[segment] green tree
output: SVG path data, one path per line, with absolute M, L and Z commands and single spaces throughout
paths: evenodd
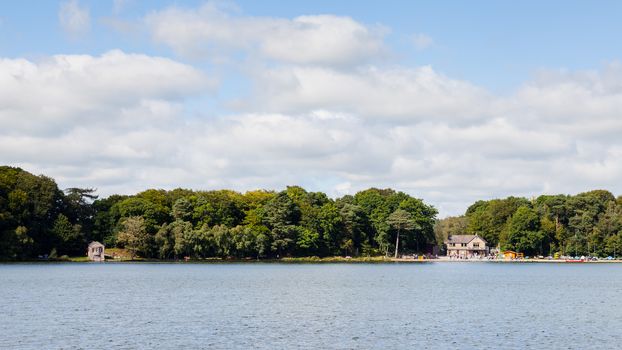
M 297 240 L 299 229 L 297 226 L 300 220 L 301 216 L 300 208 L 295 203 L 284 190 L 278 194 L 263 206 L 263 222 L 271 231 L 271 249 L 279 257 L 292 254 Z
M 261 257 L 266 257 L 270 253 L 271 243 L 271 238 L 270 240 L 271 232 L 267 227 L 263 225 L 253 225 L 251 226 L 247 226 L 247 229 L 250 230 L 255 238 L 255 245 L 253 249 L 258 259 Z
M 364 242 L 377 245 L 379 249 L 387 254 L 390 246 L 391 246 L 390 229 L 386 221 L 388 217 L 397 207 L 402 197 L 403 193 L 397 193 L 391 189 L 385 189 L 372 188 L 355 193 L 353 204 L 357 206 L 357 222 L 359 230 L 359 237 L 357 242 Z
M 118 233 L 117 240 L 118 243 L 129 251 L 131 255 L 131 260 L 139 254 L 144 256 L 148 256 L 151 244 L 151 238 L 146 229 L 145 218 L 138 216 L 132 216 L 125 219 L 122 224 L 122 230 Z
M 216 225 L 210 229 L 209 233 L 214 244 L 215 249 L 217 255 L 223 258 L 226 258 L 234 255 L 235 251 L 235 243 L 231 234 L 231 229 L 224 225 Z
M 507 230 L 507 241 L 504 248 L 507 249 L 512 249 L 526 254 L 527 255 L 533 255 L 538 252 L 542 253 L 542 244 L 544 236 L 540 229 L 540 221 L 536 212 L 528 206 L 521 206 L 516 211 L 508 223 Z
M 509 197 L 504 199 L 495 199 L 488 201 L 479 201 L 468 208 L 465 214 L 468 220 L 467 233 L 478 235 L 486 240 L 492 247 L 498 244 L 505 245 L 507 237 L 503 235 L 507 231 L 506 227 L 509 220 L 519 207 L 531 205 L 527 199 L 518 197 Z
M 434 227 L 435 239 L 437 245 L 442 247 L 445 241 L 452 235 L 462 235 L 467 232 L 467 228 L 468 222 L 466 216 L 455 216 L 453 217 L 449 217 L 442 219 L 436 221 Z
M 400 236 L 403 231 L 406 232 L 411 231 L 419 227 L 413 219 L 411 214 L 405 210 L 401 209 L 398 209 L 391 213 L 387 219 L 387 222 L 389 226 L 397 231 L 396 237 L 395 252 L 395 259 L 398 255 Z
M 609 255 L 617 259 L 620 255 L 622 252 L 622 234 L 615 234 L 617 235 L 612 235 L 606 238 L 605 242 L 606 246 L 606 250 Z
M 315 230 L 308 228 L 304 227 L 300 229 L 300 233 L 297 239 L 296 246 L 301 255 L 307 256 L 316 255 L 319 250 L 320 250 L 321 240 L 320 234 Z
M 194 206 L 193 221 L 200 225 L 206 224 L 210 226 L 220 225 L 224 225 L 228 227 L 233 227 L 241 223 L 244 218 L 244 208 L 245 204 L 244 197 L 240 194 L 236 192 L 227 190 L 200 192 L 196 194 L 196 200 Z
M 191 223 L 181 220 L 177 220 L 169 225 L 173 226 L 172 227 L 172 234 L 174 238 L 174 251 L 176 256 L 196 256 L 195 252 L 203 250 L 196 245 L 201 243 L 197 239 Z
M 127 218 L 141 216 L 144 220 L 145 230 L 151 234 L 155 234 L 161 225 L 171 221 L 170 213 L 172 208 L 166 206 L 165 195 L 155 190 L 153 191 L 145 191 L 138 195 L 127 198 L 115 204 L 113 210 L 118 211 L 119 217 L 119 224 Z
M 159 258 L 164 259 L 168 259 L 172 257 L 174 253 L 175 242 L 175 238 L 172 224 L 163 224 L 158 231 L 154 237 L 155 242 L 157 247 L 158 253 Z
M 84 232 L 90 234 L 93 229 L 95 211 L 92 203 L 99 197 L 95 194 L 96 190 L 92 188 L 77 188 L 73 187 L 65 190 L 64 203 L 63 211 L 70 221 L 80 226 Z
M 183 197 L 176 200 L 173 205 L 172 210 L 172 215 L 175 220 L 191 221 L 193 214 L 193 210 L 192 203 L 186 198 Z
M 116 204 L 128 198 L 128 196 L 122 195 L 113 195 L 109 197 L 95 200 L 92 205 L 94 213 L 93 226 L 92 232 L 90 234 L 91 239 L 102 242 L 107 246 L 116 246 L 116 232 L 119 226 L 121 215 L 119 211 L 119 206 Z
M 84 253 L 83 248 L 85 248 L 85 240 L 83 234 L 82 234 L 80 225 L 72 225 L 66 215 L 60 214 L 55 221 L 52 230 L 53 234 L 57 237 L 57 241 L 59 246 L 57 250 L 61 254 L 80 254 Z
M 328 202 L 321 207 L 319 213 L 320 229 L 322 237 L 322 241 L 325 247 L 325 254 L 339 254 L 340 246 L 343 230 L 343 221 L 338 208 L 333 202 Z
M 23 226 L 19 226 L 12 230 L 6 230 L 0 234 L 0 259 L 25 259 L 32 256 L 32 250 L 34 245 L 34 241 L 28 234 L 28 229 Z
M 411 216 L 416 228 L 413 232 L 416 235 L 406 242 L 413 242 L 417 252 L 420 252 L 420 246 L 435 243 L 434 226 L 437 210 L 433 207 L 425 204 L 422 200 L 408 196 L 407 198 L 402 200 L 399 204 L 399 208 L 408 212 Z
M 344 203 L 340 209 L 340 213 L 342 225 L 342 233 L 339 246 L 345 253 L 345 255 L 351 254 L 358 255 L 357 249 L 360 245 L 361 241 L 366 225 L 364 213 L 360 206 L 347 203 Z

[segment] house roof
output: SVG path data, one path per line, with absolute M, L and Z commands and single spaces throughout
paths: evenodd
M 101 243 L 97 241 L 95 241 L 91 242 L 88 246 L 89 248 L 95 246 L 100 246 L 104 247 L 105 246 Z
M 486 240 L 481 237 L 477 235 L 452 235 L 447 239 L 446 243 L 457 243 L 459 244 L 464 243 L 468 243 L 470 242 L 477 237 L 486 243 L 487 243 Z

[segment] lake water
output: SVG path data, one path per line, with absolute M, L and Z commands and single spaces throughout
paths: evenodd
M 0 264 L 0 349 L 252 349 L 362 349 L 381 348 L 404 349 L 492 349 L 511 348 L 592 349 L 619 348 L 622 343 L 622 264 L 522 264 L 488 263 L 364 264 L 132 264 L 109 263 L 105 264 Z

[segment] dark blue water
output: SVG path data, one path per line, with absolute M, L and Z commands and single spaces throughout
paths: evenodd
M 518 264 L 472 263 L 392 264 L 115 264 L 0 264 L 0 348 L 5 349 L 250 349 L 352 349 L 388 348 L 397 349 L 461 349 L 540 348 L 555 349 L 618 348 L 622 346 L 622 264 Z

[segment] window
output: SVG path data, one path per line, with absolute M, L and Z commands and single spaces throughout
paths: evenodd
M 462 247 L 466 247 L 467 245 L 467 243 L 462 243 L 461 245 Z
M 479 248 L 479 243 L 475 243 L 474 242 L 473 247 Z

